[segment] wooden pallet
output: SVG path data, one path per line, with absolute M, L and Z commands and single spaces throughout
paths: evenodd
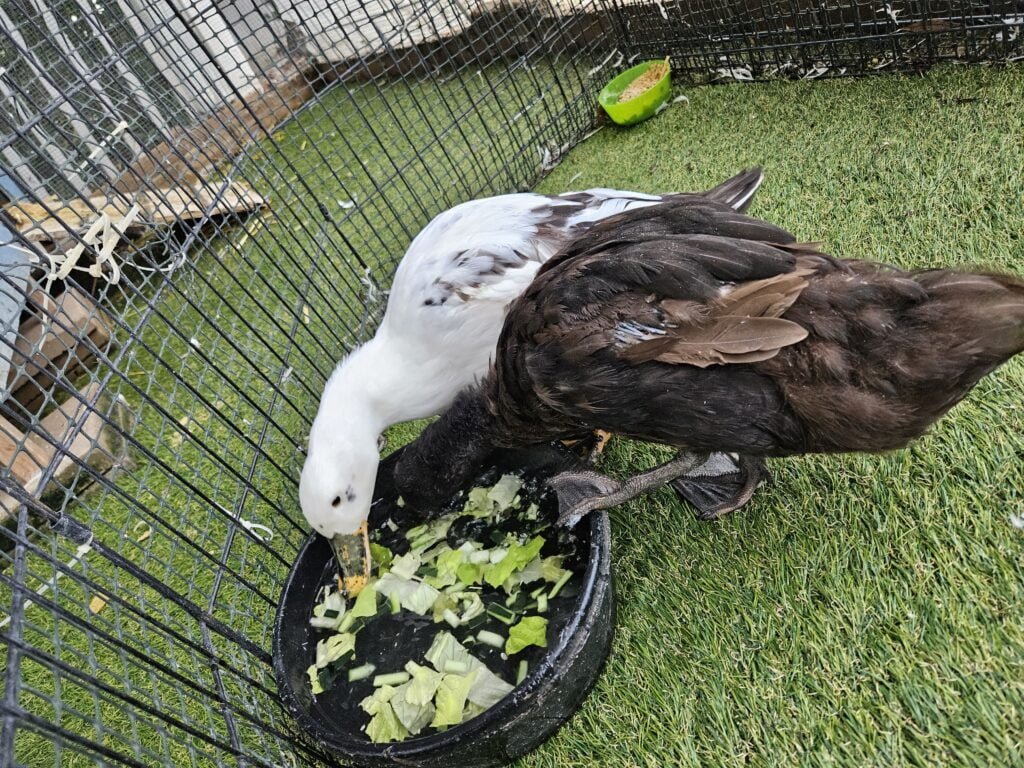
M 53 411 L 27 432 L 21 430 L 7 419 L 0 417 L 0 465 L 7 467 L 11 477 L 29 494 L 38 498 L 46 497 L 47 490 L 70 486 L 80 469 L 78 461 L 85 463 L 102 474 L 124 461 L 120 440 L 108 423 L 111 418 L 109 398 L 100 398 L 98 385 L 91 384 Z M 10 494 L 0 493 L 0 522 L 17 511 L 18 503 Z M 43 487 L 42 476 L 55 456 L 60 456 L 47 486 Z M 85 403 L 98 401 L 97 410 L 90 410 Z M 44 435 L 48 436 L 62 448 L 58 449 Z
M 92 346 L 103 352 L 109 348 L 111 339 L 111 322 L 90 296 L 71 286 L 55 299 L 39 288 L 30 295 L 29 306 L 39 308 L 22 322 L 15 343 L 5 390 L 29 413 L 38 413 L 46 401 L 47 392 L 53 389 L 55 380 L 72 380 L 93 365 L 96 356 Z M 87 338 L 92 345 L 82 342 Z
M 29 315 L 23 319 L 10 352 L 11 366 L 5 388 L 9 418 L 0 416 L 0 470 L 30 495 L 42 499 L 52 490 L 69 487 L 84 463 L 102 474 L 125 461 L 122 441 L 111 422 L 125 428 L 129 414 L 126 405 L 99 391 L 96 382 L 76 391 L 71 382 L 97 363 L 96 351 L 106 354 L 112 343 L 110 321 L 89 295 L 73 287 L 54 297 L 38 288 L 28 296 Z M 6 521 L 20 506 L 10 494 L 0 493 L 0 523 Z M 46 484 L 42 477 L 54 459 L 58 462 Z
M 147 229 L 222 215 L 260 210 L 267 206 L 267 200 L 244 182 L 237 181 L 222 189 L 215 185 L 182 186 L 141 192 L 131 195 L 112 194 L 65 201 L 49 197 L 40 203 L 16 202 L 4 205 L 4 211 L 18 232 L 31 241 L 47 244 L 74 241 L 68 231 L 81 235 L 89 230 L 100 216 L 105 214 L 112 223 L 124 220 L 133 206 L 138 206 L 139 214 L 125 230 L 124 235 L 130 238 L 143 234 Z

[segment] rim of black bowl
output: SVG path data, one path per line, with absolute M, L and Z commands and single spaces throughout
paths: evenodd
M 610 570 L 610 526 L 606 510 L 599 510 L 588 514 L 589 531 L 588 562 L 575 607 L 556 644 L 511 692 L 489 709 L 464 723 L 442 732 L 410 738 L 400 742 L 374 743 L 367 738 L 359 739 L 337 731 L 325 732 L 320 723 L 297 699 L 297 694 L 288 683 L 279 644 L 281 635 L 279 629 L 285 604 L 284 598 L 280 602 L 275 620 L 273 644 L 273 664 L 281 697 L 289 711 L 302 728 L 330 751 L 337 751 L 342 758 L 414 758 L 419 754 L 443 749 L 454 739 L 460 741 L 507 721 L 521 705 L 521 698 L 531 695 L 556 668 L 556 661 L 563 656 L 572 644 L 593 600 L 595 586 L 602 570 Z M 296 562 L 300 562 L 307 549 L 316 542 L 318 534 L 311 534 L 299 551 Z M 282 591 L 282 597 L 287 593 L 296 572 L 292 569 Z

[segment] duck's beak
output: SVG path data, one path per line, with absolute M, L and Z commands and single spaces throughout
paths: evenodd
M 342 592 L 351 597 L 358 595 L 368 582 L 371 570 L 371 561 L 367 525 L 365 520 L 355 533 L 347 535 L 337 534 L 330 540 L 339 568 L 338 584 Z

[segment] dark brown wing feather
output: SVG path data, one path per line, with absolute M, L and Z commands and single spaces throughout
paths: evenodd
M 742 214 L 723 204 L 712 200 L 689 198 L 627 212 L 606 219 L 593 225 L 584 235 L 571 242 L 541 267 L 539 274 L 552 270 L 562 263 L 589 252 L 596 252 L 614 245 L 648 242 L 654 240 L 701 234 L 778 244 L 794 243 L 796 238 L 788 232 L 776 226 Z
M 649 207 L 646 219 L 627 214 L 617 218 L 622 226 L 597 227 L 550 261 L 511 310 L 500 342 L 496 374 L 491 380 L 490 397 L 512 443 L 529 431 L 540 440 L 600 425 L 637 438 L 679 444 L 681 422 L 693 425 L 711 435 L 722 428 L 739 436 L 738 442 L 770 452 L 778 442 L 795 443 L 800 429 L 772 380 L 738 364 L 761 360 L 806 336 L 804 329 L 780 317 L 799 295 L 809 270 L 843 270 L 835 261 L 794 246 L 791 234 L 718 205 L 698 205 Z M 631 345 L 617 339 L 623 327 L 654 330 L 651 338 Z M 742 405 L 728 413 L 716 404 L 733 393 Z M 721 375 L 724 367 L 745 369 L 737 375 Z M 692 396 L 698 389 L 711 395 L 699 401 Z

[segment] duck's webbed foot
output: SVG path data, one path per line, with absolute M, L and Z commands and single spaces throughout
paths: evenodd
M 749 501 L 760 484 L 772 478 L 763 458 L 742 455 L 717 453 L 709 456 L 706 461 L 670 483 L 674 491 L 695 509 L 698 519 L 705 520 L 716 519 L 743 506 Z
M 588 513 L 597 509 L 606 509 L 628 501 L 636 496 L 662 486 L 686 473 L 704 462 L 707 457 L 703 454 L 680 453 L 672 460 L 652 469 L 634 476 L 621 483 L 593 471 L 565 472 L 554 477 L 547 482 L 556 492 L 560 504 L 559 524 L 572 527 Z
M 559 513 L 558 524 L 567 527 L 574 527 L 583 516 L 596 509 L 603 508 L 602 503 L 605 497 L 620 490 L 621 486 L 617 481 L 593 471 L 583 470 L 575 472 L 564 472 L 550 479 L 548 483 L 556 492 L 559 504 Z
M 595 462 L 599 456 L 602 455 L 607 445 L 610 441 L 613 433 L 598 429 L 593 432 L 595 442 L 589 456 L 589 462 Z

